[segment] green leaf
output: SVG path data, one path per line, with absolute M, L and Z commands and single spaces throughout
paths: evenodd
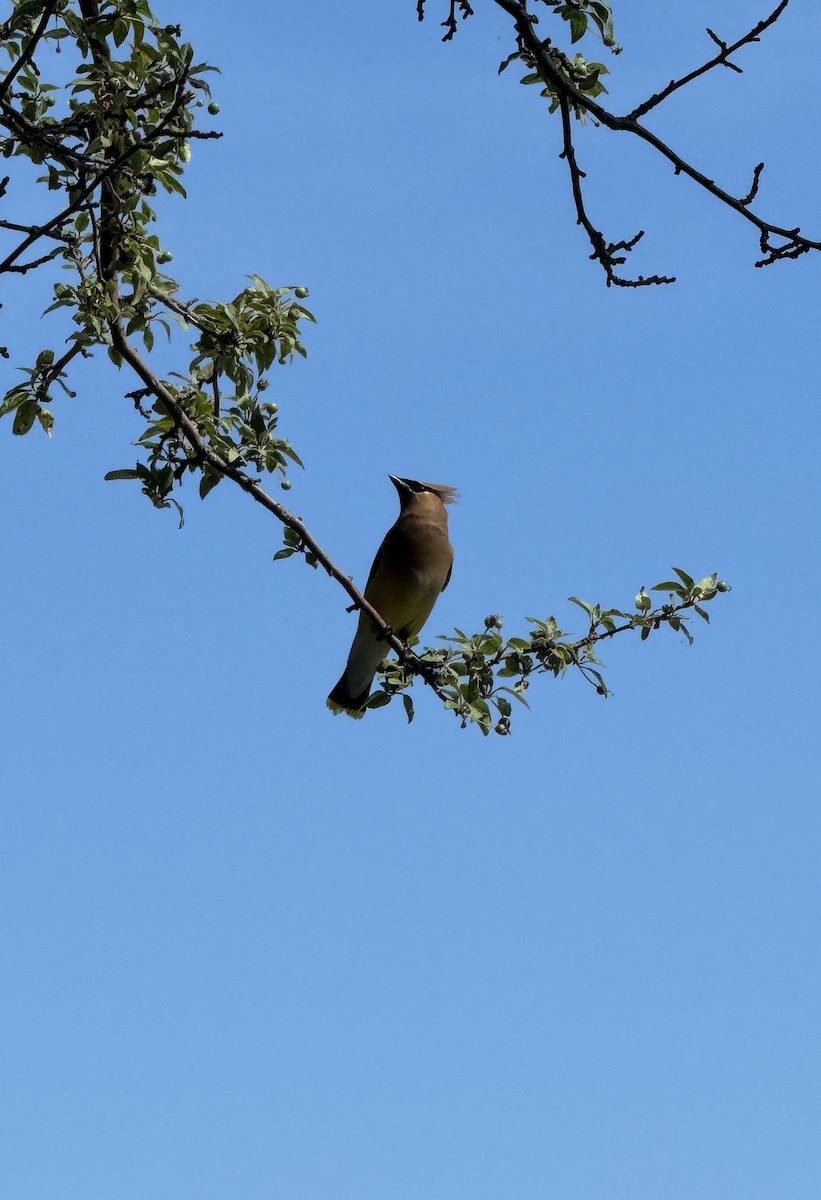
M 569 21 L 571 29 L 571 42 L 575 43 L 583 37 L 587 30 L 587 18 L 585 14 L 578 10 L 567 10 L 562 14 L 564 19 Z
M 282 559 L 288 558 L 297 552 L 295 549 L 290 548 L 286 548 L 280 550 L 274 554 L 273 559 L 274 561 Z
M 209 493 L 214 488 L 221 482 L 223 477 L 218 473 L 206 470 L 201 479 L 199 487 L 199 494 L 201 499 L 204 499 Z
M 20 404 L 16 411 L 12 431 L 14 435 L 22 436 L 28 433 L 32 427 L 37 416 L 39 406 L 36 400 L 31 399 L 27 399 Z
M 687 573 L 678 568 L 674 567 L 673 569 L 688 589 L 693 587 L 694 581 Z
M 500 64 L 498 70 L 498 74 L 500 74 L 513 62 L 521 57 L 520 51 L 517 51 L 512 53 L 504 60 Z
M 17 408 L 31 395 L 28 386 L 24 384 L 10 390 L 6 394 L 0 406 L 0 416 L 6 415 Z
M 578 606 L 592 619 L 593 606 L 587 604 L 587 603 L 575 596 L 571 596 L 567 599 Z
M 118 469 L 107 473 L 104 477 L 105 481 L 120 480 L 132 480 L 141 478 L 135 469 Z
M 596 692 L 605 698 L 607 698 L 610 694 L 609 690 L 606 685 L 602 675 L 597 671 L 593 670 L 589 670 L 589 673 L 596 679 L 597 683 Z
M 411 696 L 406 693 L 402 693 L 402 699 L 409 725 L 413 721 L 414 715 L 414 705 Z
M 292 448 L 288 442 L 284 441 L 280 441 L 278 444 L 284 454 L 299 466 L 304 469 L 304 465 L 301 459 L 298 455 Z

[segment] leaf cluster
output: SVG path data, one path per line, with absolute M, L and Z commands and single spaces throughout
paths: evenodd
M 690 610 L 709 622 L 704 605 L 731 588 L 714 573 L 697 581 L 676 567 L 677 580 L 658 583 L 650 590 L 668 593 L 667 601 L 655 607 L 644 586 L 635 597 L 633 611 L 592 605 L 576 597 L 569 598 L 588 618 L 587 632 L 572 640 L 552 615 L 546 619 L 527 618 L 531 629 L 521 636 L 503 637 L 503 621 L 497 613 L 487 617 L 481 632 L 470 635 L 457 628 L 452 636 L 442 638 L 450 648 L 429 648 L 394 662 L 387 660 L 380 666 L 380 688 L 371 695 L 367 708 L 383 707 L 400 693 L 410 722 L 413 718 L 413 702 L 407 691 L 417 674 L 432 684 L 447 708 L 455 712 L 462 725 L 475 724 L 483 734 L 509 735 L 514 700 L 527 706 L 526 693 L 534 676 L 548 674 L 558 677 L 575 670 L 603 697 L 610 695 L 596 650 L 601 641 L 637 629 L 643 641 L 664 625 L 684 635 L 690 645 L 694 640 L 687 623 Z
M 555 112 L 568 97 L 571 111 L 581 123 L 585 122 L 588 114 L 585 105 L 573 97 L 574 91 L 592 100 L 608 91 L 600 77 L 609 73 L 604 63 L 587 60 L 581 53 L 569 56 L 548 38 L 541 43 L 541 50 L 550 62 L 553 69 L 550 74 L 545 74 L 544 67 L 520 37 L 516 49 L 499 65 L 499 75 L 513 62 L 520 61 L 528 70 L 520 81 L 524 85 L 540 85 L 540 95 L 550 100 L 550 113 Z M 572 44 L 578 42 L 589 31 L 596 32 L 608 48 L 615 54 L 620 53 L 621 47 L 615 39 L 611 5 L 603 0 L 541 0 L 557 15 L 569 24 Z
M 12 433 L 24 435 L 38 422 L 49 435 L 55 423 L 49 404 L 55 383 L 73 397 L 66 380 L 71 359 L 103 348 L 116 366 L 123 366 L 121 339 L 139 338 L 150 355 L 159 331 L 169 341 L 181 331 L 195 334 L 188 371 L 164 380 L 165 398 L 147 388 L 131 395 L 147 423 L 136 442 L 142 453 L 136 466 L 109 472 L 106 479 L 136 479 L 151 502 L 162 509 L 172 504 L 171 491 L 190 473 L 198 474 L 202 498 L 223 478 L 188 440 L 168 402 L 171 396 L 198 429 L 205 444 L 231 466 L 278 473 L 286 487 L 288 463 L 302 464 L 291 444 L 278 433 L 278 405 L 265 396 L 269 368 L 306 354 L 300 325 L 315 318 L 301 302 L 309 295 L 304 287 L 272 287 L 258 275 L 231 302 L 180 302 L 178 282 L 166 272 L 173 255 L 160 243 L 152 199 L 159 190 L 186 196 L 181 180 L 193 139 L 220 136 L 197 128 L 197 118 L 204 105 L 215 116 L 208 76 L 215 68 L 197 61 L 177 26 L 159 24 L 145 0 L 83 0 L 53 4 L 51 22 L 42 23 L 44 5 L 23 1 L 2 28 L 7 52 L 19 66 L 0 103 L 0 122 L 7 132 L 0 145 L 5 157 L 26 157 L 46 169 L 36 182 L 58 197 L 56 215 L 42 226 L 3 223 L 25 236 L 0 269 L 27 270 L 53 262 L 61 268 L 47 312 L 65 312 L 74 329 L 65 336 L 68 349 L 56 363 L 54 350 L 44 350 L 0 402 L 0 416 L 14 413 Z M 62 65 L 63 85 L 45 81 L 46 70 L 68 46 L 76 55 L 73 73 Z M 29 247 L 44 239 L 50 243 L 48 254 L 20 263 Z M 151 396 L 148 410 L 139 401 Z
M 551 45 L 544 48 L 544 52 L 551 62 L 558 77 L 591 99 L 604 94 L 607 90 L 600 77 L 608 72 L 606 66 L 599 62 L 590 62 L 579 52 L 571 58 L 558 48 Z M 540 85 L 540 96 L 550 99 L 550 113 L 557 111 L 566 94 L 551 77 L 546 77 L 534 56 L 526 48 L 521 47 L 506 58 L 499 66 L 500 75 L 513 61 L 521 61 L 529 70 L 519 81 L 524 85 Z M 587 118 L 587 108 L 572 97 L 570 107 L 575 117 L 583 124 Z

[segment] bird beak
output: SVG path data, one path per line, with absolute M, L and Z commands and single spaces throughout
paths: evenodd
M 400 496 L 406 495 L 412 491 L 406 479 L 390 475 L 388 477 L 394 485 Z

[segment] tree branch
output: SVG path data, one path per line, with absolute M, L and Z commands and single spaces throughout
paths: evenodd
M 449 15 L 441 24 L 446 31 L 441 41 L 451 41 L 457 29 L 457 9 L 464 19 L 475 14 L 468 0 L 449 0 Z M 420 22 L 424 20 L 424 14 L 425 0 L 417 0 L 417 15 Z
M 676 174 L 685 174 L 702 188 L 757 228 L 762 257 L 755 265 L 761 267 L 785 258 L 794 258 L 810 251 L 821 251 L 821 242 L 803 237 L 799 228 L 784 228 L 766 220 L 751 211 L 749 205 L 754 198 L 761 167 L 756 168 L 753 188 L 749 196 L 741 198 L 732 195 L 702 173 L 637 120 L 634 112 L 625 116 L 616 116 L 572 84 L 558 68 L 551 55 L 549 41 L 542 42 L 535 33 L 533 17 L 520 0 L 495 0 L 514 20 L 519 46 L 534 62 L 540 75 L 567 104 L 572 104 L 612 131 L 630 133 L 644 141 L 672 164 Z M 736 46 L 755 39 L 758 31 L 772 24 L 785 9 L 789 0 L 782 0 L 777 9 L 739 42 L 719 55 L 717 60 L 722 61 Z M 770 238 L 783 238 L 783 243 L 774 246 Z M 593 253 L 606 269 L 604 261 L 599 254 Z M 577 174 L 574 181 L 578 185 L 581 176 Z M 608 274 L 608 282 L 615 282 Z M 595 252 L 597 246 L 592 237 Z
M 775 10 L 741 38 L 730 46 L 723 42 L 708 28 L 707 33 L 719 47 L 719 53 L 711 60 L 677 80 L 671 82 L 663 89 L 634 109 L 629 115 L 633 119 L 639 118 L 661 103 L 676 91 L 721 64 L 741 74 L 741 68 L 729 61 L 730 56 L 743 46 L 760 40 L 760 34 L 776 22 L 787 6 L 790 0 L 781 0 Z
M 282 523 L 297 534 L 302 545 L 343 589 L 352 601 L 354 607 L 367 615 L 388 647 L 394 650 L 401 661 L 419 675 L 441 696 L 436 679 L 436 671 L 421 661 L 394 633 L 378 612 L 323 549 L 300 519 L 275 500 L 247 473 L 225 461 L 203 438 L 196 423 L 175 396 L 153 373 L 128 340 L 119 319 L 110 324 L 113 346 L 141 380 L 145 386 L 164 406 L 198 459 L 219 475 L 231 480 Z
M 79 209 L 98 187 L 102 186 L 120 170 L 133 155 L 162 136 L 171 136 L 167 127 L 182 105 L 182 95 L 152 132 L 144 138 L 127 147 L 118 157 L 104 166 L 77 194 L 69 205 L 42 226 L 33 227 L 31 232 L 6 259 L 0 262 L 0 273 L 10 269 L 15 261 L 35 242 L 41 237 L 49 235 Z M 185 81 L 184 77 L 177 81 L 178 87 L 182 87 Z
M 43 372 L 43 386 L 45 391 L 50 387 L 51 383 L 61 375 L 72 360 L 79 355 L 84 353 L 84 348 L 82 342 L 76 340 L 65 353 L 51 365 L 48 369 Z
M 5 270 L 12 273 L 24 274 L 38 267 L 43 265 L 61 252 L 58 246 L 36 259 L 26 263 L 5 266 Z
M 5 77 L 0 83 L 0 103 L 4 100 L 11 88 L 13 82 L 19 72 L 31 59 L 38 43 L 44 34 L 48 24 L 57 6 L 57 0 L 47 0 L 37 27 L 18 58 L 14 63 Z
M 577 164 L 572 136 L 572 126 L 568 99 L 561 95 L 560 100 L 564 147 L 562 155 L 567 161 L 571 179 L 571 186 L 577 213 L 577 223 L 584 227 L 593 248 L 591 259 L 599 261 L 605 271 L 608 286 L 634 287 L 675 283 L 675 277 L 664 277 L 656 275 L 646 278 L 639 276 L 637 280 L 625 279 L 616 274 L 615 267 L 624 263 L 627 255 L 645 234 L 640 230 L 632 239 L 608 244 L 601 231 L 595 228 L 586 213 L 581 184 L 584 174 Z M 618 251 L 624 251 L 622 255 L 617 257 Z

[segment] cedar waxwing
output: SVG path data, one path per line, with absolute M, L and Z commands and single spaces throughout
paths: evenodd
M 400 498 L 400 515 L 385 537 L 376 555 L 364 591 L 364 596 L 399 638 L 405 641 L 419 633 L 431 612 L 438 597 L 450 580 L 454 552 L 448 539 L 448 523 L 445 505 L 455 501 L 457 494 L 454 488 L 390 476 Z M 343 711 L 353 718 L 361 718 L 375 672 L 389 649 L 366 613 L 360 613 L 358 627 L 343 675 L 328 697 L 327 706 L 336 714 Z

